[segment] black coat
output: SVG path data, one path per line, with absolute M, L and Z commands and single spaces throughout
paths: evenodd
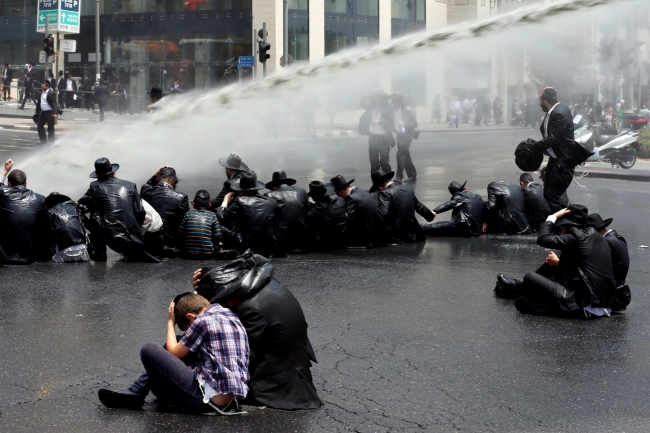
M 163 223 L 163 231 L 166 245 L 174 245 L 182 219 L 189 210 L 189 200 L 187 195 L 181 192 L 176 191 L 168 184 L 158 182 L 154 175 L 147 183 L 142 185 L 140 192 L 141 198 L 147 201 L 159 214 Z
M 588 306 L 607 308 L 612 308 L 616 287 L 613 272 L 610 248 L 606 240 L 592 228 L 581 229 L 574 227 L 569 227 L 566 234 L 560 235 L 552 235 L 556 227 L 553 222 L 548 221 L 541 225 L 537 241 L 538 245 L 545 248 L 557 249 L 562 251 L 559 265 L 555 273 L 555 280 L 567 290 L 557 290 L 555 296 L 558 303 L 561 308 L 568 311 L 581 309 Z
M 215 210 L 220 207 L 222 203 L 224 198 L 228 193 L 233 192 L 237 195 L 239 194 L 231 188 L 231 184 L 238 182 L 241 178 L 244 173 L 249 171 L 248 166 L 242 162 L 241 166 L 244 171 L 236 171 L 229 179 L 224 182 L 222 189 L 218 195 L 212 200 L 211 205 L 211 209 Z
M 433 213 L 420 202 L 415 195 L 413 189 L 409 186 L 392 183 L 386 189 L 378 192 L 379 210 L 380 214 L 386 225 L 392 237 L 402 242 L 407 243 L 425 241 L 425 236 L 423 231 L 415 216 L 415 211 L 428 221 L 432 221 L 434 217 Z
M 85 244 L 88 242 L 85 230 L 82 224 L 80 211 L 78 205 L 74 201 L 70 200 L 55 205 L 49 208 L 48 212 L 52 230 L 58 251 L 62 251 L 72 246 Z
M 566 105 L 559 103 L 551 112 L 548 124 L 548 135 L 543 140 L 535 142 L 535 145 L 538 149 L 543 151 L 549 148 L 553 150 L 559 164 L 564 170 L 572 170 L 575 166 L 580 164 L 594 153 L 575 141 L 574 134 L 573 118 L 570 110 Z M 544 136 L 544 119 L 540 126 L 540 131 Z
M 401 108 L 401 119 L 404 124 L 404 133 L 401 132 L 396 129 L 394 120 L 395 112 L 391 109 L 391 131 L 396 132 L 396 141 L 401 145 L 409 145 L 415 137 L 416 140 L 419 136 L 419 131 L 417 131 L 418 124 L 415 116 L 412 110 Z
M 524 197 L 520 186 L 512 184 L 508 182 L 502 181 L 494 185 L 488 185 L 488 200 L 486 203 L 484 213 L 484 221 L 488 223 L 488 230 L 492 233 L 502 233 L 514 235 L 530 233 L 530 228 L 525 213 Z
M 344 234 L 347 221 L 345 200 L 337 196 L 330 196 L 323 199 L 318 199 L 311 205 L 307 215 L 307 222 L 314 240 L 316 248 L 320 250 L 335 250 L 344 247 Z
M 47 102 L 52 108 L 52 112 L 56 114 L 57 112 L 57 106 L 55 98 L 54 92 L 52 89 L 48 89 L 46 98 Z M 41 96 L 43 95 L 39 95 L 36 99 L 36 113 L 37 115 L 41 113 L 42 109 L 41 108 Z
M 6 73 L 6 78 L 3 78 L 3 85 L 10 85 L 13 80 L 13 71 L 11 68 L 3 68 L 2 71 L 2 75 L 5 75 Z
M 6 263 L 27 264 L 39 261 L 50 261 L 54 254 L 54 242 L 47 210 L 43 196 L 35 193 L 24 186 L 12 187 L 1 185 L 0 190 L 0 262 Z
M 216 268 L 203 268 L 197 292 L 213 303 L 218 302 L 222 303 L 231 295 L 239 297 L 242 302 L 238 307 L 233 309 L 241 321 L 247 332 L 251 353 L 249 368 L 251 379 L 249 385 L 249 395 L 259 404 L 272 408 L 287 410 L 312 409 L 322 406 L 313 383 L 310 369 L 311 363 L 317 361 L 307 334 L 308 326 L 303 312 L 299 303 L 292 293 L 273 277 L 273 266 L 264 258 L 247 251 L 244 255 L 224 267 Z
M 91 213 L 91 218 L 98 222 L 103 236 L 110 247 L 120 253 L 127 252 L 132 249 L 142 249 L 144 241 L 140 226 L 144 221 L 146 213 L 143 206 L 135 184 L 115 177 L 109 178 L 92 182 L 87 192 L 79 199 L 79 204 Z
M 306 221 L 305 216 L 308 210 L 308 198 L 306 190 L 298 187 L 285 185 L 280 185 L 277 190 L 266 193 L 266 196 L 273 198 L 278 203 L 278 213 L 277 217 L 279 238 L 286 252 L 289 253 L 295 249 L 306 250 L 311 247 L 311 236 Z
M 386 104 L 382 109 L 380 120 L 380 126 L 384 129 L 386 138 L 392 144 L 396 143 L 392 133 L 393 127 L 392 114 L 392 110 Z M 362 115 L 359 120 L 358 131 L 360 135 L 370 136 L 370 126 L 372 119 L 372 109 L 367 109 Z
M 537 231 L 541 225 L 551 213 L 549 205 L 543 195 L 544 189 L 543 184 L 533 182 L 526 188 L 522 188 L 522 192 L 524 199 L 524 205 L 526 218 L 532 230 Z
M 33 67 L 31 70 L 25 69 L 24 72 L 24 87 L 27 88 L 33 88 L 33 75 L 35 71 Z
M 625 283 L 629 268 L 629 255 L 627 243 L 624 237 L 619 234 L 614 230 L 609 230 L 604 236 L 610 248 L 612 261 L 613 271 L 616 287 L 615 298 L 613 308 L 617 310 L 624 308 L 631 302 L 631 294 L 629 286 Z
M 284 255 L 280 251 L 277 235 L 277 219 L 278 209 L 277 202 L 269 197 L 257 194 L 236 197 L 228 208 L 217 207 L 217 214 L 221 225 L 235 233 L 241 242 L 240 250 L 250 249 L 255 253 L 268 257 L 273 254 L 280 257 Z
M 108 89 L 106 86 L 102 85 L 97 85 L 94 89 L 94 101 L 99 105 L 104 105 L 108 104 L 110 98 L 110 94 Z
M 354 186 L 349 195 L 345 198 L 347 223 L 344 235 L 346 246 L 356 246 L 371 247 L 384 245 L 395 241 L 390 235 L 386 226 L 379 212 L 377 200 L 367 191 Z
M 452 215 L 449 221 L 455 226 L 467 226 L 469 233 L 473 236 L 479 236 L 481 232 L 482 213 L 484 205 L 481 196 L 467 191 L 460 191 L 453 195 L 451 200 L 440 205 L 433 210 L 437 214 L 452 210 Z

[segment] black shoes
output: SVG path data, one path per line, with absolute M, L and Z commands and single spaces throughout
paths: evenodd
M 521 297 L 515 301 L 514 306 L 520 313 L 525 314 L 547 316 L 553 316 L 552 312 L 547 305 L 543 304 L 539 304 L 526 298 Z
M 135 410 L 143 407 L 146 397 L 128 390 L 120 391 L 113 391 L 106 389 L 100 389 L 98 392 L 98 397 L 102 404 L 110 408 L 123 408 Z
M 411 177 L 413 178 L 409 178 L 404 181 L 406 183 L 415 183 L 417 182 L 417 178 L 415 177 Z
M 397 184 L 401 184 L 400 185 L 402 184 L 402 178 L 394 178 L 393 182 Z
M 494 292 L 495 296 L 505 299 L 516 299 L 520 297 L 520 289 L 523 284 L 523 282 L 514 278 L 505 275 L 501 273 L 497 277 L 496 287 L 495 285 Z

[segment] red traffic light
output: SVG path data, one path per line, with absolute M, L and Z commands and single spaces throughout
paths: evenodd
M 54 54 L 54 39 L 52 35 L 48 35 L 44 40 L 44 50 L 47 55 L 50 56 Z

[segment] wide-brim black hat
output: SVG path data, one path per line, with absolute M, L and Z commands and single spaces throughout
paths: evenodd
M 351 184 L 356 180 L 354 179 L 348 181 L 341 175 L 337 175 L 331 179 L 331 183 L 333 186 L 336 193 Z
M 105 176 L 109 174 L 114 173 L 120 168 L 119 164 L 111 164 L 108 158 L 100 158 L 95 161 L 95 170 L 88 176 L 91 178 L 95 178 Z
M 598 213 L 588 214 L 588 223 L 596 229 L 596 231 L 599 231 L 607 227 L 613 222 L 613 218 L 610 218 L 603 220 L 601 216 Z
M 448 185 L 448 188 L 449 192 L 453 195 L 461 191 L 465 188 L 467 181 L 466 181 L 462 184 L 458 183 L 460 182 L 453 181 Z
M 590 227 L 593 226 L 589 223 L 588 214 L 588 210 L 585 206 L 577 204 L 572 204 L 567 208 L 570 212 L 563 217 L 557 220 L 555 224 L 557 226 L 572 226 L 580 228 Z
M 147 92 L 148 95 L 156 97 L 163 97 L 163 92 L 161 88 L 157 87 L 152 87 L 151 91 Z
M 257 177 L 255 173 L 250 171 L 243 174 L 239 180 L 239 181 L 231 183 L 230 187 L 235 191 L 240 192 L 250 192 L 259 190 L 265 188 L 265 184 L 257 180 Z
M 330 183 L 326 184 L 320 181 L 312 181 L 309 185 L 309 189 L 308 196 L 316 198 L 323 197 L 327 197 L 334 194 L 335 190 L 334 186 Z
M 64 195 L 57 192 L 51 192 L 44 200 L 45 206 L 49 209 L 57 205 L 58 204 L 66 202 L 71 200 L 69 197 Z
M 242 160 L 240 156 L 230 155 L 226 158 L 219 158 L 219 164 L 224 167 L 230 169 L 237 171 L 246 171 L 242 166 Z
M 290 185 L 288 186 L 294 185 L 297 181 L 294 179 L 288 178 L 284 170 L 280 170 L 273 173 L 272 180 L 266 183 L 265 187 L 268 189 L 272 189 L 272 187 L 277 186 L 283 184 Z
M 380 169 L 380 170 L 373 172 L 371 175 L 372 182 L 373 184 L 369 191 L 371 193 L 377 190 L 379 186 L 380 186 L 388 180 L 393 178 L 396 172 L 392 171 L 387 173 Z

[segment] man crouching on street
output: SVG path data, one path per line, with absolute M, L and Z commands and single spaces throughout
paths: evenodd
M 188 292 L 177 296 L 169 305 L 166 343 L 164 347 L 154 343 L 148 343 L 142 347 L 140 354 L 146 372 L 126 391 L 100 389 L 97 396 L 106 407 L 136 409 L 141 408 L 150 390 L 160 402 L 180 406 L 194 413 L 217 413 L 223 415 L 235 415 L 243 413 L 239 408 L 237 399 L 245 397 L 248 391 L 248 364 L 250 352 L 246 332 L 237 316 L 219 304 L 211 304 L 202 296 Z M 177 341 L 175 324 L 187 332 Z

